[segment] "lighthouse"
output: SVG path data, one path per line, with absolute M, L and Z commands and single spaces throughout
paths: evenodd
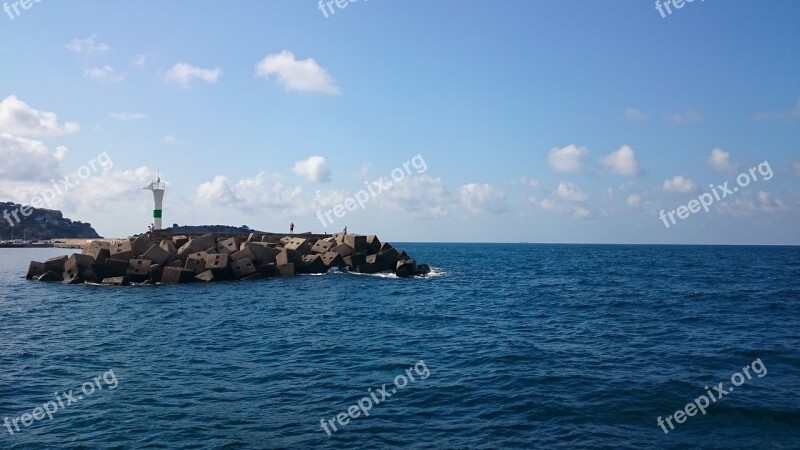
M 158 178 L 143 189 L 152 191 L 154 200 L 153 217 L 153 226 L 154 230 L 162 230 L 162 208 L 165 189 L 165 183 L 160 180 L 160 175 Z

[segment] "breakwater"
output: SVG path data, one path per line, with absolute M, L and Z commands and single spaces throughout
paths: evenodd
M 43 262 L 31 261 L 26 276 L 28 280 L 70 283 L 100 283 L 110 285 L 126 285 L 132 283 L 170 283 L 209 282 L 229 280 L 248 280 L 269 277 L 290 277 L 300 273 L 322 274 L 333 268 L 364 274 L 393 273 L 400 277 L 423 276 L 431 271 L 426 264 L 419 264 L 406 253 L 379 239 L 376 235 L 345 234 L 323 235 L 308 234 L 286 235 L 271 233 L 251 233 L 247 235 L 170 235 L 160 231 L 111 242 L 98 240 L 86 243 L 81 253 L 56 257 Z

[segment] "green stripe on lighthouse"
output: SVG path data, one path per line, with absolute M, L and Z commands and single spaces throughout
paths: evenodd
M 153 210 L 153 218 L 162 218 L 162 210 Z

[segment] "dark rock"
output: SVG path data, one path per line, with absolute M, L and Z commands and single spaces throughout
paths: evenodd
M 406 260 L 401 260 L 396 263 L 396 268 L 395 272 L 398 277 L 409 277 L 415 275 L 416 271 L 416 262 L 412 259 L 408 259 Z
M 368 235 L 366 238 L 367 248 L 367 253 L 372 254 L 378 253 L 381 249 L 381 242 L 376 235 Z
M 350 270 L 354 270 L 359 266 L 367 263 L 367 256 L 363 253 L 354 253 L 351 255 L 343 258 L 345 263 Z
M 266 263 L 258 266 L 257 268 L 258 272 L 267 277 L 274 277 L 280 275 L 277 269 L 277 266 L 273 263 Z

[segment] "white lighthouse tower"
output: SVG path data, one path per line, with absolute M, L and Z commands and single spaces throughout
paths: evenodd
M 157 179 L 143 189 L 153 191 L 154 204 L 153 213 L 153 226 L 154 230 L 162 230 L 162 212 L 163 200 L 165 189 L 165 183 L 160 180 L 160 174 Z

